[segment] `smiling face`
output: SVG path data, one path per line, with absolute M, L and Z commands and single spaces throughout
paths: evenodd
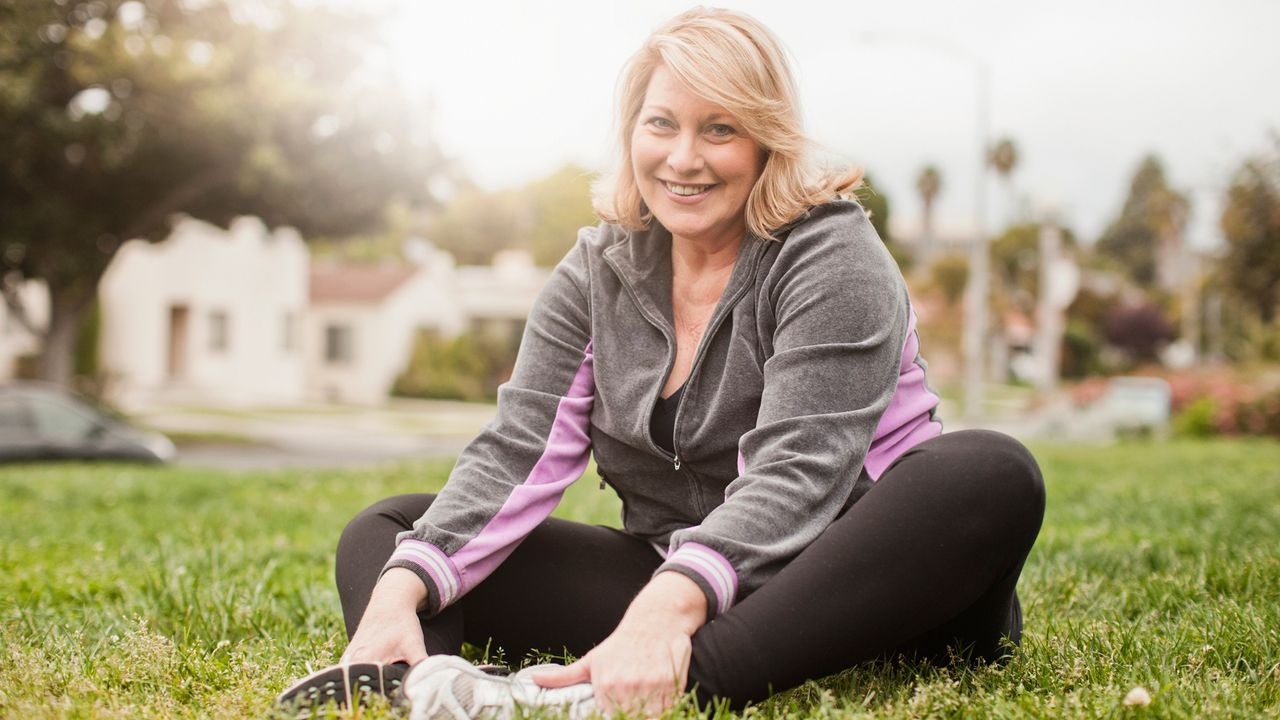
M 663 64 L 654 68 L 631 137 L 631 164 L 640 194 L 653 216 L 677 238 L 713 246 L 741 239 L 746 233 L 745 207 L 749 195 L 763 169 L 764 157 L 759 145 L 745 134 L 741 124 L 722 107 L 690 92 Z

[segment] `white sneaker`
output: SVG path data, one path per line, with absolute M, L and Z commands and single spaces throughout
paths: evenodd
M 552 689 L 542 688 L 532 681 L 532 673 L 557 666 L 543 665 L 528 667 L 509 677 L 501 677 L 488 674 L 457 656 L 438 655 L 429 657 L 413 667 L 404 680 L 403 692 L 410 704 L 410 720 L 511 720 L 516 717 L 516 708 L 544 708 L 562 711 L 569 720 L 582 720 L 592 715 L 595 710 L 591 685 L 587 683 Z

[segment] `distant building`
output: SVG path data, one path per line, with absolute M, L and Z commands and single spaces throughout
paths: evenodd
M 287 228 L 269 232 L 260 220 L 242 217 L 235 220 L 228 231 L 189 218 L 179 222 L 165 242 L 130 241 L 123 246 L 105 273 L 99 289 L 102 317 L 100 340 L 100 369 L 108 375 L 107 389 L 121 405 L 152 401 L 232 404 L 291 403 L 303 400 L 306 389 L 303 324 L 308 308 L 309 251 L 297 232 Z
M 322 401 L 375 404 L 387 398 L 396 377 L 406 368 L 416 334 L 427 331 L 447 337 L 466 331 L 516 336 L 549 271 L 535 267 L 528 253 L 510 251 L 500 254 L 492 267 L 456 267 L 453 256 L 422 242 L 414 248 L 414 264 L 351 265 L 312 259 L 303 239 L 292 229 L 269 231 L 257 218 L 238 218 L 228 231 L 189 218 L 179 222 L 168 239 L 159 243 L 131 242 L 122 247 L 99 286 L 102 311 L 100 367 L 108 376 L 107 388 L 116 402 L 126 407 L 148 402 L 253 405 Z
M 307 381 L 311 397 L 337 402 L 376 403 L 386 398 L 396 377 L 406 368 L 416 333 L 426 328 L 449 336 L 465 329 L 465 319 L 458 307 L 453 259 L 449 254 L 436 251 L 418 267 L 402 265 L 358 266 L 317 263 L 311 268 L 307 334 L 314 346 L 307 356 Z

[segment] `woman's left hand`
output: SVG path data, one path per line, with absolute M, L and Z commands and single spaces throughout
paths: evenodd
M 692 648 L 691 637 L 706 619 L 706 597 L 694 582 L 679 573 L 663 572 L 654 578 L 631 604 L 619 625 L 611 635 L 576 662 L 566 667 L 535 674 L 533 678 L 540 686 L 551 688 L 586 682 L 591 682 L 598 711 L 607 714 L 620 710 L 652 717 L 668 709 L 683 693 L 687 683 Z

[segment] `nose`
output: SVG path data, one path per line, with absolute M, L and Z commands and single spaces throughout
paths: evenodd
M 673 172 L 681 176 L 690 176 L 701 172 L 705 166 L 705 161 L 699 149 L 696 134 L 689 132 L 683 132 L 675 138 L 667 158 L 667 163 Z

